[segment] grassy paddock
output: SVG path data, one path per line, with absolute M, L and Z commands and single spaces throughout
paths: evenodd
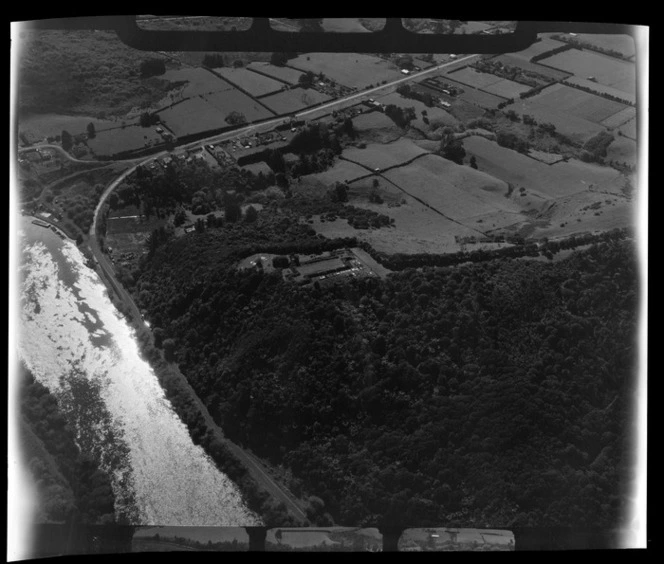
M 376 85 L 385 80 L 389 81 L 402 77 L 401 72 L 392 64 L 375 56 L 353 53 L 307 53 L 289 61 L 288 65 L 302 71 L 311 71 L 317 74 L 321 72 L 338 83 L 350 87 L 361 89 L 371 84 Z
M 615 88 L 629 94 L 634 94 L 636 87 L 635 63 L 620 60 L 599 53 L 583 50 L 573 49 L 551 56 L 539 62 L 583 78 L 594 76 L 598 83 Z
M 369 144 L 364 148 L 352 148 L 346 149 L 343 153 L 343 157 L 373 169 L 378 168 L 383 169 L 399 165 L 421 155 L 427 154 L 427 151 L 418 146 L 411 141 L 403 138 L 391 143 L 381 144 Z
M 328 96 L 312 89 L 295 88 L 291 90 L 278 93 L 262 98 L 261 102 L 271 109 L 276 115 L 294 112 L 332 99 Z

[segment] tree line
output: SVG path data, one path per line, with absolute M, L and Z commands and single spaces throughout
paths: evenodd
M 599 239 L 576 237 L 574 243 L 598 241 L 593 247 L 556 262 L 489 260 L 501 256 L 490 252 L 482 262 L 434 268 L 413 262 L 385 279 L 360 279 L 326 288 L 305 289 L 284 282 L 279 275 L 237 270 L 234 241 L 209 233 L 170 242 L 142 264 L 134 292 L 153 323 L 170 343 L 170 353 L 228 437 L 293 472 L 293 488 L 319 497 L 318 513 L 344 525 L 373 526 L 380 524 L 489 526 L 613 526 L 624 508 L 625 442 L 635 336 L 636 266 L 632 246 L 615 233 Z
M 21 380 L 20 395 L 20 415 L 53 460 L 67 484 L 62 484 L 50 473 L 48 461 L 35 456 L 27 462 L 36 480 L 40 496 L 39 503 L 48 522 L 63 522 L 73 519 L 86 524 L 113 524 L 116 520 L 114 507 L 115 499 L 109 476 L 100 466 L 100 460 L 92 453 L 79 449 L 75 431 L 55 396 L 35 378 L 25 364 L 21 361 L 17 377 Z M 67 494 L 68 489 L 71 493 L 71 499 Z

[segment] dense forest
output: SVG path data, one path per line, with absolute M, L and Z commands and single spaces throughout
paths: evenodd
M 237 251 L 221 232 L 209 231 L 172 241 L 155 249 L 141 267 L 134 291 L 168 357 L 175 360 L 229 437 L 294 473 L 293 490 L 317 496 L 311 521 L 366 526 L 385 524 L 428 526 L 444 522 L 452 526 L 615 526 L 624 510 L 623 486 L 628 468 L 627 432 L 634 361 L 637 297 L 635 256 L 629 241 L 609 239 L 556 262 L 506 259 L 444 267 L 408 268 L 382 279 L 355 280 L 329 288 L 308 290 L 284 283 L 278 274 L 236 271 Z
M 58 112 L 96 116 L 100 118 L 108 116 L 122 116 L 135 107 L 146 107 L 160 100 L 175 84 L 151 75 L 158 74 L 154 69 L 153 57 L 129 47 L 120 41 L 114 32 L 101 30 L 43 30 L 35 31 L 23 30 L 20 37 L 21 51 L 19 62 L 20 79 L 18 97 L 18 109 L 21 114 Z M 164 66 L 161 60 L 156 66 Z
M 114 509 L 114 496 L 108 474 L 100 469 L 98 461 L 91 453 L 81 451 L 75 441 L 75 432 L 68 423 L 57 400 L 46 387 L 36 381 L 30 371 L 21 363 L 17 377 L 21 379 L 20 399 L 21 419 L 21 444 L 24 448 L 22 453 L 33 477 L 40 500 L 41 519 L 45 522 L 62 522 L 72 519 L 84 524 L 110 524 L 115 522 Z

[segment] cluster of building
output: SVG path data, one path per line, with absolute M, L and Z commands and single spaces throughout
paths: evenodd
M 164 127 L 166 126 L 161 125 L 154 130 L 162 137 L 165 142 L 170 143 L 174 143 L 177 141 L 177 137 L 171 132 Z
M 380 111 L 384 112 L 385 110 L 386 105 L 382 103 L 378 102 L 371 98 L 367 100 L 363 101 L 363 104 L 371 108 L 374 108 L 379 110 Z
M 296 283 L 300 285 L 331 283 L 350 277 L 370 276 L 374 273 L 348 248 L 332 251 L 303 260 L 296 255 L 290 255 L 288 267 L 283 268 L 282 274 L 285 280 Z
M 343 97 L 353 93 L 358 89 L 346 86 L 338 83 L 333 80 L 326 77 L 317 77 L 313 84 L 312 88 L 333 98 Z
M 49 148 L 35 147 L 22 151 L 18 159 L 18 163 L 21 165 L 26 165 L 31 162 L 34 163 L 42 163 L 52 161 L 55 155 L 55 150 Z

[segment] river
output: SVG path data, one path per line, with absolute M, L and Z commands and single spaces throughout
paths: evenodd
M 243 526 L 260 525 L 260 518 L 247 508 L 237 486 L 217 468 L 201 447 L 194 445 L 185 426 L 173 410 L 150 365 L 141 358 L 133 330 L 114 307 L 98 275 L 85 265 L 84 257 L 72 241 L 62 240 L 49 229 L 32 224 L 27 217 L 20 220 L 20 284 L 21 296 L 18 341 L 19 354 L 35 377 L 54 394 L 76 432 L 77 442 L 82 451 L 95 453 L 111 478 L 116 500 L 116 518 L 121 522 L 140 525 L 199 526 Z

